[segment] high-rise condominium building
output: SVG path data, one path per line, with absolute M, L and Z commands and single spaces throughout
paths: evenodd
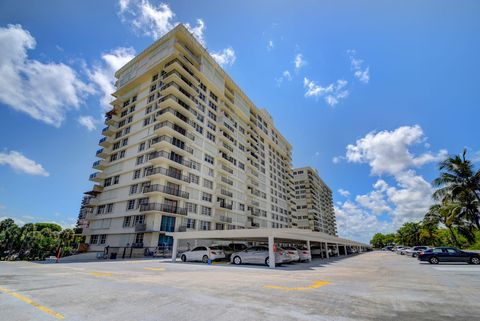
M 336 235 L 336 219 L 333 205 L 332 192 L 319 176 L 316 169 L 308 167 L 293 169 L 295 195 L 296 211 L 292 216 L 292 223 L 293 227 L 315 231 L 323 232 L 332 235 Z
M 172 30 L 115 73 L 117 79 L 112 110 L 107 113 L 99 149 L 95 155 L 101 159 L 92 164 L 96 171 L 89 178 L 96 183 L 82 205 L 94 210 L 84 210 L 88 224 L 82 229 L 91 250 L 99 250 L 106 246 L 137 246 L 152 247 L 171 244 L 172 240 L 164 232 L 195 230 L 215 230 L 253 228 L 282 228 L 291 226 L 290 213 L 293 202 L 293 182 L 290 145 L 274 126 L 272 118 L 266 110 L 257 108 L 182 24 Z

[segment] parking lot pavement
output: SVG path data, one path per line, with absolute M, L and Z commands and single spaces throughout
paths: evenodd
M 421 264 L 417 260 L 387 252 L 373 252 L 349 257 L 326 260 L 315 260 L 311 263 L 286 265 L 274 270 L 261 266 L 236 266 L 224 263 L 209 265 L 193 263 L 172 263 L 166 260 L 118 261 L 100 261 L 84 263 L 44 264 L 25 262 L 0 262 L 0 317 L 1 321 L 46 320 L 225 320 L 440 320 L 448 319 L 463 320 L 478 319 L 480 314 L 478 299 L 480 292 L 480 268 L 469 265 L 437 265 Z

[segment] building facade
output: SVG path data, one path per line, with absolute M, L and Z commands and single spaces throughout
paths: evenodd
M 336 219 L 333 204 L 332 192 L 319 176 L 316 169 L 309 167 L 298 168 L 293 170 L 296 212 L 292 216 L 292 226 L 302 229 L 309 229 L 313 231 L 323 232 L 332 235 L 337 235 L 336 224 Z
M 107 246 L 126 246 L 145 247 L 168 246 L 173 240 L 165 232 L 197 230 L 221 230 L 251 228 L 280 228 L 291 227 L 291 213 L 294 204 L 291 146 L 275 127 L 272 118 L 266 110 L 257 108 L 182 24 L 172 30 L 115 73 L 117 79 L 112 111 L 107 112 L 103 131 L 93 168 L 98 170 L 89 177 L 95 184 L 82 205 L 85 213 L 83 232 L 91 250 L 100 250 Z

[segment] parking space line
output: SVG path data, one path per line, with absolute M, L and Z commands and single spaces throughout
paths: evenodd
M 325 285 L 331 284 L 331 282 L 325 281 L 315 281 L 314 283 L 308 286 L 302 287 L 289 287 L 274 285 L 267 285 L 263 287 L 266 288 L 279 290 L 286 291 L 302 291 L 314 289 L 319 288 Z
M 90 275 L 97 277 L 111 277 L 112 275 L 112 273 L 108 272 L 89 272 Z
M 165 271 L 165 268 L 162 268 L 148 267 L 143 268 L 146 270 L 157 271 Z
M 12 296 L 21 300 L 35 307 L 40 310 L 57 318 L 58 319 L 64 319 L 63 315 L 35 302 L 28 298 L 22 295 L 15 292 L 2 287 L 0 287 L 0 291 L 1 291 Z

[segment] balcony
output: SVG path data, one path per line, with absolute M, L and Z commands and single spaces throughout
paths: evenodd
M 92 190 L 85 192 L 84 194 L 90 195 L 94 197 L 103 192 L 104 187 L 100 185 L 94 185 L 92 189 Z
M 151 145 L 155 145 L 155 144 L 163 142 L 167 142 L 174 146 L 187 152 L 191 154 L 193 154 L 194 150 L 190 147 L 185 145 L 185 143 L 179 140 L 178 139 L 163 135 L 163 136 L 156 137 L 151 140 Z
M 161 167 L 156 167 L 147 170 L 146 175 L 147 176 L 155 175 L 159 174 L 168 176 L 176 179 L 179 180 L 190 183 L 190 178 L 187 176 L 183 175 L 177 171 L 168 169 Z
M 214 217 L 217 219 L 215 220 L 225 223 L 232 223 L 233 221 L 234 220 L 230 217 L 223 215 L 218 215 Z
M 102 129 L 102 134 L 106 136 L 108 136 L 114 133 L 117 128 L 117 127 L 113 125 L 110 125 Z
M 108 147 L 112 145 L 112 143 L 110 139 L 108 138 L 110 137 L 104 137 L 99 140 L 99 145 L 103 147 Z
M 189 193 L 184 191 L 181 191 L 180 189 L 169 186 L 154 184 L 155 185 L 145 186 L 143 190 L 143 193 L 147 193 L 158 192 L 176 196 L 188 199 L 189 197 Z
M 174 205 L 161 203 L 149 203 L 147 204 L 142 204 L 140 207 L 140 212 L 150 212 L 155 211 L 173 214 L 183 215 L 187 215 L 187 208 L 182 208 Z
M 104 174 L 101 172 L 95 172 L 90 175 L 89 180 L 93 181 L 98 182 L 102 181 L 104 178 Z
M 183 128 L 179 126 L 172 122 L 168 121 L 164 121 L 162 122 L 154 125 L 154 131 L 157 131 L 161 129 L 169 128 L 182 135 L 192 140 L 193 141 L 195 140 L 195 136 L 187 131 Z
M 136 224 L 135 225 L 135 232 L 145 232 L 146 230 L 146 224 L 144 223 L 138 223 Z
M 108 154 L 107 153 L 102 147 L 101 149 L 97 150 L 96 155 L 98 157 L 102 158 L 106 158 Z
M 219 202 L 219 207 L 230 210 L 234 209 L 233 208 L 233 204 L 228 204 L 225 202 Z
M 170 153 L 165 151 L 156 151 L 149 154 L 148 155 L 148 160 L 154 160 L 160 158 L 164 158 L 185 166 L 189 168 L 191 167 L 191 162 L 182 158 L 183 157 L 177 157 Z
M 92 196 L 93 197 L 88 197 L 83 199 L 82 204 L 84 206 L 88 207 L 92 207 L 96 205 L 96 198 Z
M 95 161 L 92 165 L 92 168 L 99 170 L 102 170 L 106 168 L 107 166 L 107 164 L 105 160 L 99 160 Z

